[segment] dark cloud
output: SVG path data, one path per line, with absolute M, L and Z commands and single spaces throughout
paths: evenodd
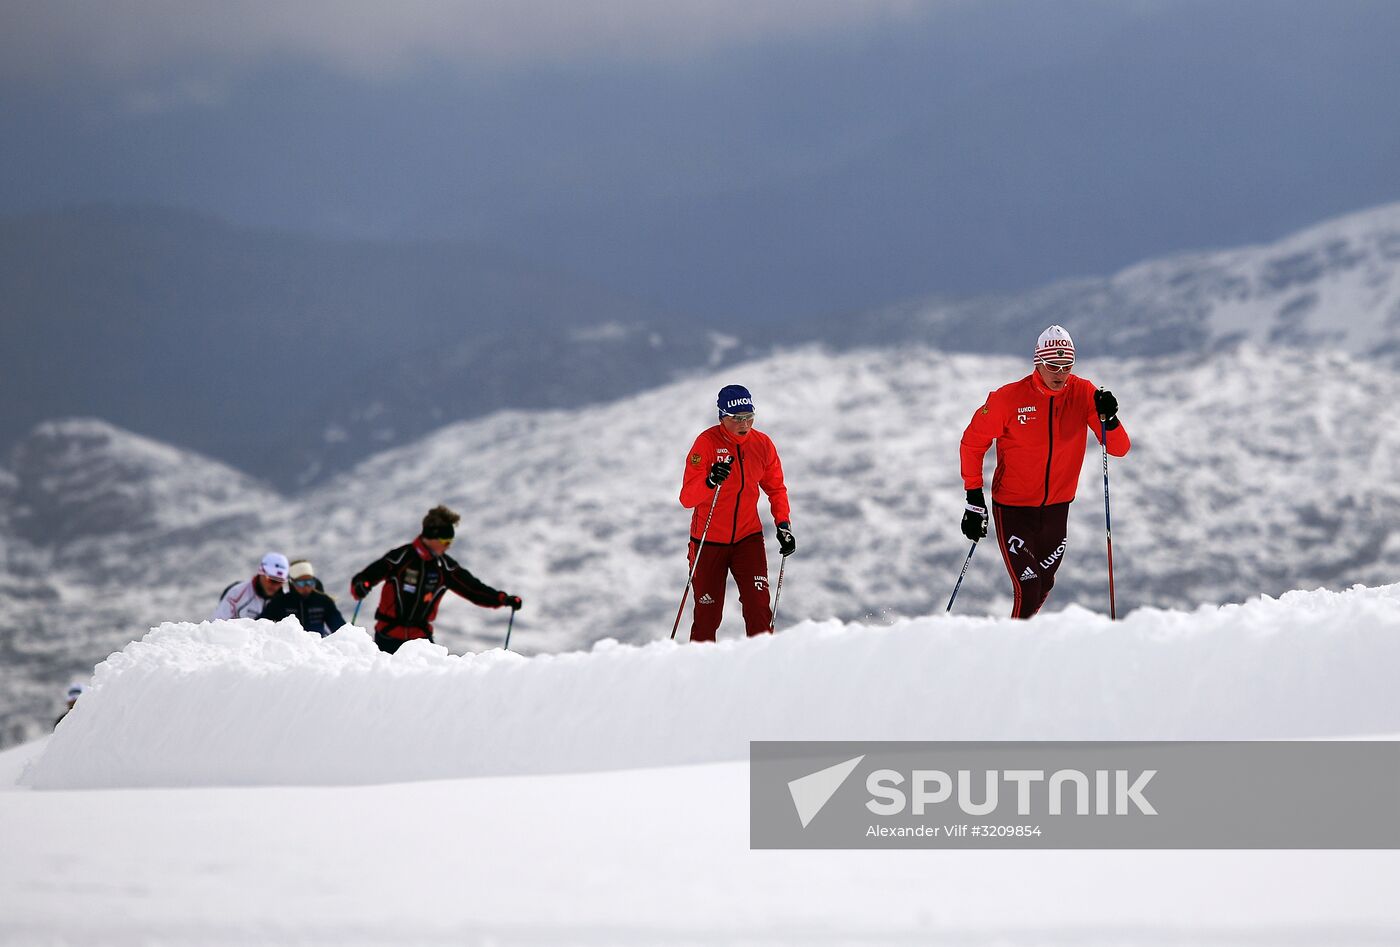
M 176 66 L 229 67 L 285 57 L 302 58 L 354 75 L 385 76 L 424 62 L 475 68 L 596 58 L 651 60 L 684 57 L 727 45 L 827 33 L 859 25 L 920 17 L 966 0 L 921 3 L 914 0 L 495 0 L 400 0 L 392 4 L 377 0 L 227 0 L 199 3 L 176 0 L 20 0 L 11 4 L 0 39 L 0 74 L 11 79 L 47 80 L 78 73 L 126 79 Z

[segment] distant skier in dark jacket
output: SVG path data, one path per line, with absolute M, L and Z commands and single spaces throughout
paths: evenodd
M 316 633 L 324 637 L 339 629 L 345 622 L 333 599 L 322 591 L 310 561 L 298 560 L 291 563 L 289 573 L 291 589 L 283 591 L 272 599 L 264 608 L 261 617 L 275 622 L 289 616 L 296 617 L 304 631 Z
M 74 682 L 68 688 L 66 694 L 66 707 L 54 722 L 55 729 L 74 707 L 77 701 L 82 695 L 86 689 L 85 685 L 79 682 Z
M 352 578 L 350 592 L 357 601 L 366 597 L 374 585 L 384 582 L 375 615 L 375 642 L 384 651 L 394 654 L 405 641 L 423 638 L 433 641 L 433 624 L 442 597 L 450 591 L 482 607 L 519 609 L 523 605 L 521 598 L 487 586 L 445 553 L 455 538 L 455 527 L 461 516 L 444 506 L 437 506 L 427 513 L 422 522 L 422 532 L 412 543 L 394 548 Z
M 988 506 L 984 494 L 983 461 L 993 441 L 997 446 L 997 462 L 992 484 L 992 513 L 1004 563 L 1012 582 L 1014 598 L 1011 618 L 1029 618 L 1037 612 L 1049 595 L 1066 549 L 1068 508 L 1076 493 L 1089 431 L 1099 438 L 1102 429 L 1108 453 L 1123 457 L 1130 449 L 1130 439 L 1117 418 L 1118 403 L 1113 394 L 1074 374 L 1075 350 L 1070 334 L 1061 326 L 1051 325 L 1038 338 L 1031 375 L 991 392 L 965 428 L 960 447 L 961 471 L 967 496 L 961 525 L 964 534 L 975 543 L 988 534 Z

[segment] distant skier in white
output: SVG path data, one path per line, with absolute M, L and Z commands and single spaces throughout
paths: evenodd
M 209 620 L 239 618 L 259 618 L 268 602 L 283 589 L 289 573 L 289 562 L 286 556 L 277 552 L 269 552 L 261 560 L 258 571 L 250 580 L 228 587 Z

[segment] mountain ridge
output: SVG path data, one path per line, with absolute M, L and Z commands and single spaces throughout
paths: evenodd
M 0 397 L 12 406 L 0 424 L 0 449 L 14 443 L 36 423 L 53 417 L 99 415 L 112 423 L 198 451 L 286 487 L 307 485 L 329 470 L 383 446 L 412 439 L 450 421 L 508 407 L 550 407 L 575 403 L 602 386 L 624 393 L 665 381 L 679 367 L 705 365 L 713 352 L 710 331 L 695 333 L 688 318 L 538 263 L 462 240 L 396 242 L 333 239 L 237 226 L 199 213 L 161 208 L 94 206 L 0 220 L 0 313 L 0 342 L 11 367 L 0 379 Z M 627 326 L 622 338 L 575 337 L 576 329 L 598 325 Z
M 932 345 L 951 352 L 998 354 L 1023 350 L 1046 324 L 1060 323 L 1102 355 L 1150 357 L 1238 344 L 1323 345 L 1387 360 L 1400 359 L 1400 204 L 1389 204 L 1315 224 L 1270 243 L 1147 260 L 1108 276 L 1062 280 L 1016 296 L 925 297 L 866 311 L 769 327 L 748 323 L 735 328 L 653 308 L 492 251 L 472 249 L 486 262 L 465 266 L 461 244 L 423 242 L 414 247 L 351 241 L 322 243 L 306 236 L 242 229 L 196 214 L 108 209 L 23 219 L 53 230 L 37 243 L 14 219 L 0 222 L 0 248 L 15 264 L 0 274 L 0 308 L 19 314 L 0 328 L 0 341 L 13 355 L 13 370 L 0 379 L 0 392 L 11 405 L 0 439 L 13 441 L 47 417 L 100 415 L 110 422 L 213 457 L 285 489 L 305 488 L 385 447 L 411 442 L 445 424 L 511 409 L 554 409 L 604 401 L 792 346 L 819 343 L 844 351 L 869 346 Z
M 958 530 L 957 435 L 987 390 L 1027 373 L 1030 344 L 1047 322 L 1063 322 L 1079 343 L 1080 372 L 1117 393 L 1135 451 L 1112 465 L 1119 608 L 1230 601 L 1299 588 L 1384 584 L 1400 569 L 1395 408 L 1384 397 L 1396 384 L 1395 340 L 1400 332 L 1400 205 L 1388 205 L 1300 231 L 1272 244 L 1151 261 L 1101 280 L 1063 282 L 1011 300 L 916 301 L 841 324 L 804 326 L 804 336 L 759 356 L 753 339 L 691 330 L 684 370 L 668 356 L 680 350 L 651 324 L 614 318 L 553 336 L 549 330 L 519 332 L 520 363 L 443 344 L 425 363 L 429 381 L 461 375 L 466 386 L 481 380 L 474 366 L 530 367 L 514 384 L 548 389 L 535 404 L 454 420 L 422 410 L 405 426 L 403 401 L 360 402 L 315 483 L 289 492 L 213 459 L 91 420 L 37 426 L 0 469 L 0 663 L 0 741 L 37 733 L 58 686 L 122 644 L 119 628 L 203 618 L 226 583 L 246 577 L 266 548 L 313 558 L 333 595 L 376 554 L 413 536 L 424 509 L 443 501 L 464 512 L 459 557 L 484 580 L 526 598 L 513 645 L 527 651 L 562 650 L 605 636 L 634 642 L 668 629 L 684 582 L 677 465 L 695 433 L 713 423 L 713 391 L 733 381 L 748 384 L 788 469 L 800 553 L 788 571 L 781 620 L 927 615 L 941 607 L 967 549 Z M 1099 546 L 1097 462 L 1089 457 L 1071 519 L 1070 554 L 1050 606 L 1102 607 L 1107 593 Z M 456 651 L 495 646 L 502 617 L 463 606 L 443 610 L 440 640 Z M 959 598 L 959 610 L 999 612 L 1009 600 L 995 557 L 978 557 Z M 555 367 L 582 351 L 604 383 L 577 399 Z M 126 383 L 170 385 L 168 366 L 154 364 Z M 197 395 L 228 400 L 212 379 Z M 400 428 L 381 442 L 373 432 L 383 422 Z
M 889 341 L 918 339 L 954 351 L 1004 353 L 1008 339 L 1034 339 L 1046 324 L 1062 324 L 1101 353 L 1131 358 L 1209 351 L 1246 341 L 1288 347 L 1327 347 L 1390 360 L 1400 354 L 1400 203 L 1391 203 L 1318 223 L 1265 244 L 1177 254 L 1143 261 L 1107 276 L 1064 279 L 1020 295 L 962 298 L 925 297 L 822 323 L 822 336 L 851 346 L 863 339 Z
M 957 527 L 963 503 L 956 448 L 962 429 L 988 390 L 1027 373 L 1029 361 L 909 347 L 833 352 L 807 346 L 599 405 L 539 412 L 507 411 L 445 427 L 426 438 L 380 453 L 297 497 L 265 492 L 237 508 L 195 503 L 193 512 L 126 535 L 73 525 L 60 535 L 2 537 L 9 568 L 0 589 L 0 657 L 7 669 L 0 705 L 7 740 L 33 734 L 60 683 L 124 643 L 125 629 L 207 617 L 225 583 L 248 576 L 267 548 L 313 559 L 330 592 L 343 600 L 348 577 L 386 549 L 412 538 L 425 509 L 443 502 L 464 514 L 453 555 L 485 582 L 525 598 L 511 646 L 528 653 L 571 650 L 605 637 L 635 643 L 666 636 L 686 579 L 684 552 L 688 515 L 676 498 L 692 436 L 713 423 L 713 390 L 737 380 L 753 389 L 761 424 L 783 455 L 799 551 L 787 567 L 779 629 L 805 619 L 876 622 L 940 612 L 968 548 Z M 1116 391 L 1134 450 L 1111 466 L 1118 609 L 1230 602 L 1302 588 L 1385 584 L 1400 568 L 1400 480 L 1400 408 L 1376 399 L 1395 382 L 1390 367 L 1343 353 L 1243 347 L 1209 356 L 1119 360 L 1081 349 L 1079 372 Z M 1100 473 L 1092 438 L 1070 519 L 1069 552 L 1048 608 L 1107 608 Z M 452 600 L 440 615 L 438 641 L 454 651 L 497 648 L 504 637 L 505 614 Z M 960 615 L 1009 612 L 1008 584 L 995 555 L 974 560 L 957 602 Z M 720 637 L 740 633 L 731 613 Z

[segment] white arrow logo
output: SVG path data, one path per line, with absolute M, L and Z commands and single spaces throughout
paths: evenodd
M 804 830 L 837 791 L 864 757 L 862 755 L 789 782 L 788 787 Z

